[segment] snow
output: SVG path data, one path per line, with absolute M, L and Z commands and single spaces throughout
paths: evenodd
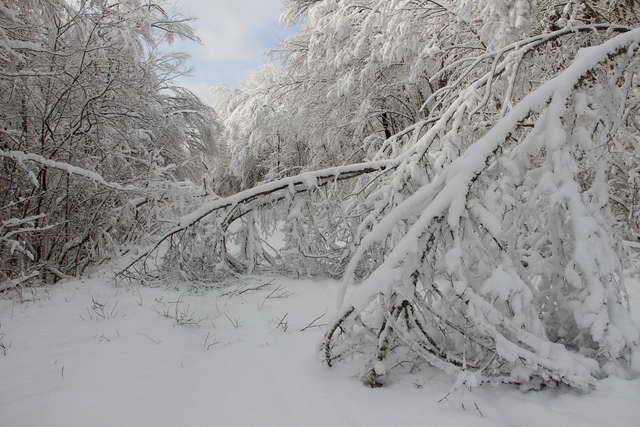
M 491 277 L 485 281 L 481 289 L 482 293 L 487 294 L 494 295 L 503 299 L 504 300 L 508 300 L 512 288 L 511 283 L 514 282 L 513 278 L 508 273 L 498 267 L 492 273 Z
M 26 153 L 19 151 L 8 151 L 0 150 L 0 157 L 5 157 L 14 159 L 19 164 L 28 171 L 28 172 L 35 187 L 39 186 L 38 180 L 33 172 L 24 166 L 24 161 L 33 161 L 52 168 L 63 170 L 72 175 L 76 175 L 83 176 L 105 186 L 118 190 L 123 190 L 122 186 L 117 183 L 107 182 L 102 176 L 95 172 L 88 170 L 62 162 L 55 161 L 32 153 Z
M 267 194 L 272 192 L 281 191 L 285 189 L 290 192 L 295 192 L 296 186 L 303 184 L 310 188 L 318 185 L 318 180 L 333 177 L 336 179 L 341 175 L 346 174 L 356 174 L 359 172 L 367 170 L 378 170 L 387 168 L 393 165 L 393 162 L 382 160 L 338 167 L 332 167 L 318 171 L 305 173 L 298 176 L 290 177 L 263 184 L 222 199 L 217 199 L 202 206 L 195 211 L 180 218 L 178 222 L 178 228 L 183 229 L 206 217 L 217 210 L 222 208 L 251 200 L 262 194 Z
M 544 131 L 547 143 L 552 148 L 562 143 L 566 137 L 559 118 L 564 109 L 569 90 L 585 75 L 617 48 L 640 40 L 640 28 L 617 36 L 600 45 L 585 49 L 564 71 L 529 94 L 515 106 L 483 136 L 475 142 L 445 168 L 440 176 L 433 182 L 422 187 L 387 214 L 362 240 L 345 273 L 342 287 L 337 299 L 339 305 L 343 303 L 347 287 L 353 280 L 355 270 L 364 253 L 372 244 L 383 240 L 398 221 L 421 209 L 421 215 L 401 241 L 395 247 L 378 271 L 374 271 L 363 283 L 363 289 L 355 293 L 356 297 L 348 301 L 345 307 L 366 305 L 391 284 L 392 275 L 388 275 L 416 246 L 418 237 L 435 218 L 446 213 L 447 221 L 451 229 L 455 229 L 466 206 L 468 187 L 474 177 L 485 168 L 486 161 L 518 124 L 533 111 L 538 111 L 549 105 L 544 115 L 547 121 Z M 465 94 L 472 94 L 483 79 L 477 81 L 450 105 L 446 112 L 425 134 L 413 149 L 420 153 L 420 147 L 427 146 L 455 112 Z M 410 160 L 415 151 L 409 150 L 397 157 L 397 161 Z M 489 231 L 500 233 L 493 221 L 488 221 Z M 556 170 L 563 170 L 559 165 Z
M 343 363 L 328 369 L 315 352 L 324 330 L 321 326 L 334 314 L 334 299 L 340 285 L 336 282 L 257 277 L 227 287 L 194 294 L 177 285 L 167 289 L 137 286 L 119 287 L 109 280 L 112 275 L 105 272 L 90 278 L 65 282 L 51 287 L 23 291 L 22 298 L 0 300 L 0 426 L 191 426 L 369 426 L 388 425 L 416 426 L 433 425 L 460 426 L 632 426 L 640 419 L 640 380 L 627 381 L 613 377 L 597 382 L 594 392 L 585 395 L 547 390 L 525 393 L 512 386 L 484 386 L 447 395 L 457 378 L 423 365 L 420 371 L 390 380 L 383 388 L 370 389 L 356 379 L 358 363 Z M 636 323 L 640 321 L 640 282 L 628 279 L 628 289 Z M 375 366 L 377 371 L 392 376 L 392 359 Z M 474 379 L 464 378 L 465 385 L 472 385 Z

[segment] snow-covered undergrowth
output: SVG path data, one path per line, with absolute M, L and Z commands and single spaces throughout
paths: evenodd
M 45 426 L 326 426 L 431 425 L 454 426 L 632 426 L 640 420 L 640 380 L 627 381 L 614 377 L 599 381 L 590 394 L 547 390 L 523 393 L 513 386 L 479 387 L 472 392 L 447 395 L 456 378 L 423 363 L 415 367 L 408 361 L 400 360 L 407 372 L 393 377 L 383 388 L 368 388 L 359 381 L 361 364 L 348 362 L 329 369 L 316 352 L 327 321 L 335 312 L 336 282 L 260 277 L 195 295 L 183 289 L 162 289 L 137 286 L 116 287 L 106 274 L 23 293 L 21 299 L 1 299 L 0 307 L 0 426 L 22 427 Z M 631 282 L 629 288 L 636 323 L 640 323 L 640 282 Z

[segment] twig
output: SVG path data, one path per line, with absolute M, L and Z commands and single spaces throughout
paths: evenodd
M 237 329 L 239 328 L 239 319 L 235 318 L 237 319 L 232 320 L 225 312 L 224 314 L 228 319 L 236 330 Z
M 134 335 L 141 335 L 147 338 L 156 344 L 159 344 L 163 341 L 157 341 L 142 333 L 134 333 Z
M 246 292 L 253 291 L 257 291 L 269 286 L 273 283 L 275 279 L 272 279 L 272 280 L 268 282 L 263 284 L 256 287 L 243 289 L 243 290 L 238 292 L 238 295 L 242 294 Z
M 181 294 L 176 302 L 169 302 L 168 305 L 175 304 L 175 309 L 174 307 L 173 313 L 174 314 L 170 313 L 170 307 L 168 307 L 162 312 L 158 310 L 154 305 L 152 309 L 161 316 L 167 318 L 175 320 L 178 325 L 187 325 L 189 326 L 194 325 L 199 326 L 200 322 L 204 320 L 208 319 L 208 317 L 200 318 L 196 320 L 194 316 L 196 310 L 190 311 L 190 305 L 188 305 L 184 308 L 180 308 L 179 304 L 185 304 L 181 301 L 182 296 Z
M 474 402 L 474 404 L 477 410 L 481 416 L 481 417 L 485 417 L 484 416 L 476 402 Z
M 437 401 L 437 403 L 441 403 L 442 401 L 447 400 L 448 397 L 451 393 L 452 392 L 448 392 L 444 397 Z
M 288 322 L 284 322 L 284 320 L 288 315 L 288 313 L 286 313 L 282 318 L 278 318 L 279 322 L 275 329 L 282 326 L 283 330 L 286 332 L 288 328 Z
M 143 304 L 143 299 L 140 293 L 139 288 L 136 287 L 136 290 L 140 298 L 140 302 L 137 302 L 139 306 L 142 306 Z
M 111 311 L 110 315 L 112 318 L 116 316 L 119 312 L 119 310 L 115 312 L 115 315 L 114 312 L 119 302 L 119 300 L 117 300 L 112 310 Z
M 221 294 L 221 296 L 240 295 L 247 292 L 254 291 L 258 291 L 266 287 L 267 287 L 271 286 L 275 279 L 273 279 L 273 280 L 255 287 L 246 287 L 242 288 L 242 286 L 239 286 L 235 289 L 231 291 Z
M 293 293 L 286 291 L 281 292 L 281 293 L 274 296 L 272 295 L 278 291 L 280 291 L 284 288 L 280 285 L 278 285 L 278 287 L 271 292 L 263 301 L 261 305 L 259 306 L 260 310 L 264 305 L 267 299 L 272 298 L 285 298 L 293 294 Z
M 306 326 L 302 329 L 299 331 L 304 331 L 307 329 L 314 327 L 319 327 L 326 326 L 326 324 L 324 324 L 314 325 L 315 322 L 325 316 L 327 312 L 327 309 L 325 309 L 324 313 L 320 316 L 316 318 Z
M 11 347 L 11 341 L 8 346 L 4 344 L 5 343 L 1 340 L 5 337 L 5 334 L 3 333 L 1 334 L 0 335 L 0 347 L 2 350 L 5 357 L 7 354 L 7 349 Z
M 205 338 L 204 347 L 206 350 L 207 351 L 212 347 L 219 343 L 215 338 L 211 344 L 207 345 L 207 342 L 210 335 L 210 331 Z

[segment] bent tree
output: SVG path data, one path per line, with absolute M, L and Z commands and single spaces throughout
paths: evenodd
M 628 235 L 637 208 L 629 190 L 638 178 L 640 30 L 609 24 L 572 25 L 498 46 L 449 63 L 431 78 L 446 80 L 423 104 L 429 107 L 429 116 L 384 141 L 372 161 L 284 178 L 214 202 L 187 216 L 153 248 L 166 249 L 154 274 L 175 275 L 200 282 L 220 280 L 223 275 L 266 271 L 343 277 L 338 310 L 327 328 L 320 350 L 329 366 L 346 358 L 362 362 L 362 380 L 375 387 L 406 366 L 427 363 L 457 376 L 456 387 L 512 382 L 529 389 L 562 384 L 588 391 L 596 379 L 613 374 L 625 377 L 640 373 L 640 333 L 630 318 L 623 271 L 627 258 L 621 243 Z M 287 234 L 283 247 L 270 247 L 265 239 L 276 227 Z M 146 251 L 129 267 L 146 268 L 151 251 Z M 569 44 L 575 57 L 564 60 L 566 54 Z
M 638 29 L 581 52 L 571 66 L 521 100 L 487 132 L 443 168 L 437 176 L 377 221 L 360 241 L 345 274 L 343 286 L 351 282 L 356 267 L 369 247 L 389 239 L 392 230 L 401 226 L 406 229 L 382 262 L 344 302 L 321 345 L 328 363 L 358 350 L 370 355 L 368 381 L 377 383 L 383 370 L 375 363 L 386 361 L 391 350 L 411 353 L 452 374 L 469 385 L 495 381 L 536 386 L 562 382 L 585 390 L 598 375 L 624 372 L 629 365 L 636 371 L 640 368 L 639 333 L 629 316 L 624 291 L 621 254 L 609 201 L 609 180 L 637 129 L 629 129 L 628 118 L 637 114 L 636 105 L 639 33 Z M 447 129 L 461 111 L 478 109 L 484 98 L 481 89 L 497 77 L 494 71 L 461 93 L 435 126 L 416 144 L 414 156 L 426 156 L 424 148 L 437 142 L 437 126 Z M 517 57 L 508 55 L 496 66 L 497 72 L 508 68 Z

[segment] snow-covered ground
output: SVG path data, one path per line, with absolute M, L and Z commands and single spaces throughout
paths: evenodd
M 194 295 L 183 290 L 141 287 L 117 287 L 105 274 L 23 294 L 24 302 L 0 299 L 0 344 L 7 348 L 4 356 L 0 347 L 0 427 L 147 426 L 297 426 L 534 426 L 627 427 L 640 425 L 640 380 L 626 381 L 614 377 L 599 382 L 595 390 L 587 395 L 549 391 L 524 393 L 508 386 L 475 389 L 474 393 L 446 396 L 455 379 L 428 367 L 379 389 L 368 388 L 355 378 L 357 366 L 341 363 L 330 369 L 320 361 L 315 348 L 324 331 L 320 326 L 300 331 L 326 312 L 314 325 L 323 323 L 333 313 L 338 285 L 334 282 L 261 278 L 231 288 Z M 640 285 L 633 283 L 629 290 L 635 310 L 635 322 L 640 323 Z

